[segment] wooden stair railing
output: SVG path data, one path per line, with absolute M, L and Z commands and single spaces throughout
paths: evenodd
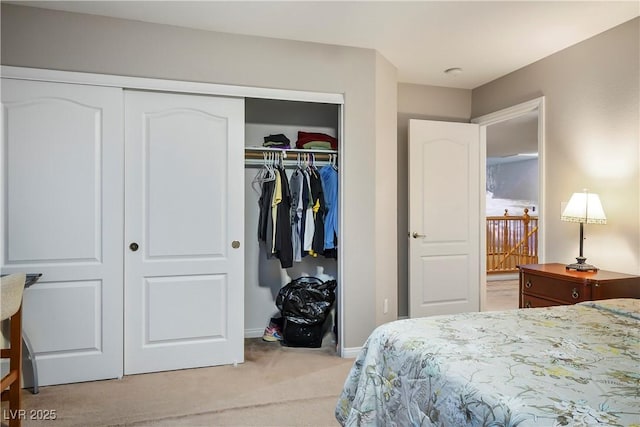
M 518 272 L 517 266 L 523 264 L 534 264 L 538 262 L 538 218 L 529 216 L 526 207 L 522 216 L 509 216 L 506 208 L 504 216 L 492 216 L 486 217 L 486 240 L 487 274 L 497 273 Z

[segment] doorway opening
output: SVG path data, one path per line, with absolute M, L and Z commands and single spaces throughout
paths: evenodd
M 481 157 L 484 163 L 481 167 L 481 193 L 485 194 L 481 201 L 481 211 L 484 216 L 485 227 L 481 231 L 481 259 L 486 260 L 482 264 L 480 306 L 481 311 L 518 308 L 518 265 L 542 263 L 544 244 L 543 210 L 544 190 L 544 159 L 543 155 L 544 141 L 544 96 L 528 102 L 473 119 L 481 127 Z

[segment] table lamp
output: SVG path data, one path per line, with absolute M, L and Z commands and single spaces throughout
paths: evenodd
M 582 192 L 573 194 L 561 215 L 561 221 L 578 222 L 580 227 L 579 257 L 576 257 L 577 262 L 566 266 L 566 270 L 587 271 L 596 271 L 599 269 L 591 265 L 585 263 L 586 259 L 583 255 L 584 223 L 595 224 L 606 224 L 606 217 L 598 195 L 585 190 Z

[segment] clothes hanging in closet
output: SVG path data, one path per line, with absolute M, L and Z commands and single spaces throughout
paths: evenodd
M 281 200 L 277 208 L 275 218 L 276 228 L 274 248 L 274 254 L 280 261 L 282 268 L 290 268 L 293 264 L 293 253 L 290 222 L 291 200 L 291 194 L 287 177 L 285 170 L 282 166 L 278 166 L 279 178 L 281 185 Z
M 323 188 L 325 203 L 325 207 L 326 213 L 324 223 L 324 242 L 325 256 L 337 257 L 335 252 L 329 255 L 327 251 L 336 249 L 338 233 L 338 172 L 336 168 L 331 165 L 327 165 L 320 169 L 320 175 Z
M 303 171 L 303 182 L 302 199 L 304 211 L 302 225 L 303 231 L 301 237 L 303 241 L 303 246 L 302 257 L 306 257 L 311 249 L 315 229 L 315 225 L 313 221 L 312 198 L 310 184 L 310 177 L 309 168 L 305 168 Z
M 261 193 L 259 200 L 258 241 L 263 243 L 268 258 L 279 258 L 282 268 L 290 268 L 293 264 L 293 252 L 291 236 L 290 218 L 289 218 L 291 194 L 285 170 L 280 166 L 275 166 L 272 171 L 273 175 L 262 182 Z
M 323 188 L 319 172 L 315 167 L 310 167 L 310 185 L 312 201 L 312 207 L 314 228 L 314 232 L 310 251 L 310 255 L 315 256 L 324 253 L 324 241 L 325 233 L 324 229 L 325 211 L 325 201 Z
M 267 247 L 272 247 L 272 241 L 270 237 L 267 241 L 267 236 L 272 236 L 272 219 L 270 222 L 271 202 L 273 195 L 273 191 L 275 184 L 275 178 L 269 178 L 262 181 L 261 188 L 261 194 L 258 202 L 259 206 L 258 241 L 265 242 Z
M 265 168 L 259 172 L 254 182 L 261 182 L 259 203 L 258 240 L 264 247 L 268 259 L 279 258 L 282 268 L 291 268 L 294 262 L 300 262 L 307 256 L 317 257 L 319 255 L 337 259 L 337 196 L 338 176 L 336 168 L 330 165 L 319 170 L 313 165 L 297 166 L 289 180 L 282 165 L 269 165 L 265 162 Z
M 291 200 L 290 219 L 290 223 L 292 238 L 293 260 L 296 262 L 301 262 L 302 244 L 301 236 L 302 224 L 302 200 L 303 174 L 301 169 L 297 168 L 293 173 L 290 180 Z

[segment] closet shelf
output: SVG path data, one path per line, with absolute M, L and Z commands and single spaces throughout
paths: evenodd
M 245 147 L 245 153 L 252 152 L 275 152 L 298 153 L 303 153 L 326 154 L 337 154 L 338 152 L 337 150 L 309 149 L 284 149 L 267 147 L 255 146 L 251 146 L 249 147 Z

